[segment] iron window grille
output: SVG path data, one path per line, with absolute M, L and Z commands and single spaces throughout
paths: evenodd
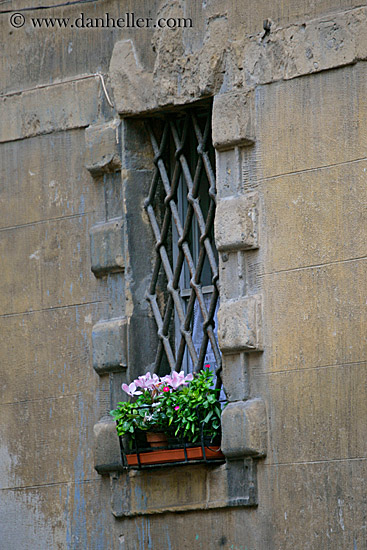
M 211 137 L 211 108 L 201 108 L 184 110 L 178 114 L 168 114 L 162 118 L 153 118 L 145 122 L 153 149 L 155 166 L 148 196 L 145 201 L 145 208 L 149 217 L 155 240 L 154 267 L 147 298 L 150 303 L 157 327 L 158 343 L 153 372 L 160 374 L 168 370 L 196 372 L 209 363 L 216 376 L 216 387 L 221 388 L 221 357 L 216 336 L 216 316 L 219 300 L 218 277 L 218 257 L 214 241 L 214 220 L 216 204 L 215 155 Z

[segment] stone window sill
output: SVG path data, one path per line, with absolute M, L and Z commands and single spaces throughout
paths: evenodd
M 235 506 L 257 506 L 256 461 L 249 457 L 231 460 L 222 465 L 208 464 L 197 464 L 176 466 L 168 465 L 159 469 L 145 470 L 125 470 L 122 465 L 119 442 L 115 427 L 115 423 L 107 418 L 103 418 L 94 428 L 96 441 L 95 454 L 95 467 L 99 474 L 110 476 L 112 513 L 116 517 L 134 516 L 170 512 L 179 512 L 220 508 Z
M 117 472 L 110 474 L 112 514 L 116 517 L 121 517 L 154 514 L 169 512 L 179 512 L 220 508 L 232 506 L 253 506 L 257 504 L 254 465 L 252 459 L 241 460 L 241 468 L 233 468 L 231 462 L 220 466 L 201 465 L 187 465 L 179 467 L 167 467 L 157 470 Z M 242 494 L 239 494 L 239 482 L 242 488 Z

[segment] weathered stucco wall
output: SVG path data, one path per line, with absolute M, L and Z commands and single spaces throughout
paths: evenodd
M 285 534 L 282 542 L 274 541 L 274 548 L 365 548 L 364 521 L 365 508 L 360 499 L 360 480 L 365 476 L 366 452 L 364 433 L 365 428 L 366 304 L 365 294 L 366 274 L 366 249 L 364 232 L 366 227 L 365 143 L 366 139 L 364 126 L 365 108 L 366 65 L 362 63 L 355 66 L 261 88 L 257 92 L 259 150 L 253 154 L 258 171 L 263 207 L 264 238 L 266 243 L 262 273 L 266 328 L 264 339 L 267 344 L 264 356 L 264 372 L 256 373 L 257 381 L 268 395 L 270 424 L 269 429 L 272 453 L 265 465 L 277 507 L 276 516 L 277 531 Z
M 10 29 L 7 15 L 0 15 L 0 169 L 0 254 L 3 272 L 0 281 L 0 457 L 0 548 L 49 549 L 285 550 L 366 550 L 366 502 L 363 488 L 366 475 L 366 202 L 366 64 L 367 8 L 350 1 L 226 2 L 104 2 L 53 9 L 49 15 L 75 17 L 82 11 L 93 18 L 108 12 L 115 17 L 131 11 L 150 17 L 182 14 L 193 19 L 194 29 L 179 30 L 55 29 Z M 125 316 L 133 306 L 125 292 L 125 274 L 116 273 L 96 278 L 91 271 L 89 232 L 94 225 L 123 215 L 120 175 L 90 174 L 85 149 L 85 128 L 114 119 L 118 115 L 108 104 L 97 77 L 33 89 L 33 87 L 103 71 L 118 112 L 130 116 L 171 104 L 189 103 L 204 96 L 221 97 L 222 141 L 230 143 L 237 128 L 234 113 L 226 109 L 226 92 L 251 93 L 251 123 L 245 132 L 249 143 L 238 142 L 219 151 L 217 169 L 222 198 L 241 197 L 256 192 L 259 200 L 259 249 L 230 254 L 222 269 L 223 288 L 240 288 L 239 263 L 252 294 L 263 295 L 263 352 L 226 358 L 226 371 L 237 369 L 239 384 L 250 384 L 248 393 L 265 401 L 268 420 L 267 456 L 257 464 L 258 507 L 200 511 L 116 519 L 111 512 L 112 479 L 95 471 L 93 428 L 110 408 L 110 378 L 107 371 L 98 376 L 92 366 L 92 328 L 99 320 Z M 123 159 L 122 181 L 138 187 L 138 180 L 129 175 L 129 159 Z M 15 10 L 38 3 L 13 1 L 2 5 Z M 234 400 L 245 399 L 231 381 Z M 149 487 L 141 498 L 136 484 L 137 501 L 151 498 Z M 250 107 L 240 102 L 246 122 Z M 250 379 L 241 379 L 245 365 Z M 144 80 L 145 90 L 135 88 Z M 270 19 L 265 32 L 262 21 Z

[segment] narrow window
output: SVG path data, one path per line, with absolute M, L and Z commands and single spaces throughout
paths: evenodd
M 215 374 L 217 387 L 221 387 L 221 357 L 217 342 L 216 317 L 218 306 L 218 257 L 214 241 L 214 220 L 216 204 L 215 158 L 211 135 L 211 109 L 206 106 L 150 119 L 146 123 L 153 149 L 155 167 L 149 192 L 145 205 L 155 238 L 154 267 L 148 297 L 157 326 L 158 343 L 154 366 L 156 374 L 164 374 L 169 371 L 195 372 L 209 365 Z

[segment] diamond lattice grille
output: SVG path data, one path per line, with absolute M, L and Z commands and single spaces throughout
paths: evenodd
M 189 111 L 179 116 L 170 116 L 159 122 L 151 120 L 146 123 L 153 149 L 155 167 L 148 197 L 145 204 L 156 241 L 154 267 L 148 297 L 158 329 L 158 347 L 155 362 L 155 372 L 159 372 L 164 355 L 171 370 L 179 371 L 183 369 L 197 371 L 202 368 L 209 348 L 211 355 L 215 358 L 217 385 L 220 386 L 221 357 L 216 338 L 215 321 L 218 298 L 218 265 L 213 226 L 216 206 L 216 187 L 214 166 L 214 153 L 211 140 L 211 111 Z M 193 338 L 193 330 L 197 333 L 197 317 L 200 317 L 200 337 Z

